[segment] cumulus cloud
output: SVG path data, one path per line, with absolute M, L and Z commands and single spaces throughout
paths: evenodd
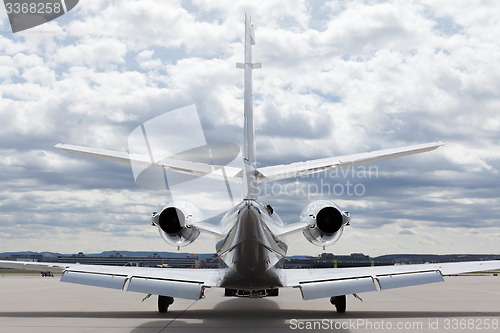
M 500 233 L 497 204 L 499 157 L 498 149 L 500 122 L 500 67 L 496 65 L 500 47 L 497 41 L 500 25 L 491 5 L 450 1 L 352 1 L 348 2 L 268 1 L 258 5 L 253 1 L 145 1 L 113 0 L 85 2 L 58 20 L 15 35 L 6 32 L 7 16 L 3 15 L 0 39 L 0 129 L 1 235 L 0 250 L 48 250 L 40 239 L 50 239 L 51 250 L 65 252 L 106 250 L 109 243 L 118 248 L 159 250 L 163 243 L 144 224 L 150 213 L 167 202 L 163 192 L 149 192 L 136 188 L 129 166 L 67 155 L 52 149 L 59 142 L 126 151 L 128 134 L 141 123 L 167 111 L 195 103 L 208 141 L 242 142 L 242 73 L 234 64 L 243 60 L 243 14 L 250 13 L 256 30 L 254 61 L 263 62 L 264 68 L 254 72 L 255 114 L 259 165 L 270 165 L 441 140 L 447 145 L 432 153 L 377 163 L 377 176 L 365 178 L 350 174 L 325 178 L 328 183 L 346 189 L 346 181 L 364 186 L 363 196 L 351 196 L 346 192 L 263 196 L 287 222 L 294 222 L 307 202 L 318 198 L 332 198 L 353 215 L 353 223 L 332 252 L 365 252 L 373 255 L 394 252 L 499 252 L 493 236 Z M 290 254 L 322 252 L 298 236 Z M 203 238 L 190 251 L 212 251 L 211 239 Z M 205 204 L 207 193 L 190 194 L 190 199 Z M 321 185 L 319 178 L 298 180 L 309 186 Z

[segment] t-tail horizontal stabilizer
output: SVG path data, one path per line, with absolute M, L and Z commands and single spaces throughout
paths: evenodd
M 357 154 L 340 156 L 294 163 L 285 165 L 279 165 L 257 168 L 258 183 L 263 183 L 307 175 L 330 170 L 375 162 L 393 158 L 411 155 L 431 151 L 445 144 L 441 142 L 433 142 L 424 144 L 395 148 L 381 150 Z

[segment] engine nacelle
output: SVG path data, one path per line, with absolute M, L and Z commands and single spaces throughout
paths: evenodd
M 348 212 L 341 211 L 333 202 L 325 200 L 319 200 L 311 203 L 303 209 L 300 216 L 300 220 L 307 223 L 309 227 L 303 231 L 305 238 L 315 245 L 324 247 L 331 245 L 339 239 L 343 232 L 344 226 L 350 223 L 350 216 Z
M 152 223 L 158 227 L 160 234 L 165 241 L 171 245 L 181 247 L 191 244 L 199 236 L 200 232 L 198 228 L 196 228 L 196 223 L 202 221 L 203 217 L 201 211 L 188 201 L 178 201 L 177 202 L 173 202 L 164 207 L 160 213 L 153 213 L 152 218 Z

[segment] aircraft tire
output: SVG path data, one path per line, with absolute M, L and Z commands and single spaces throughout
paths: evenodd
M 158 311 L 161 313 L 165 313 L 168 311 L 169 305 L 171 305 L 174 301 L 173 297 L 158 295 Z
M 225 288 L 225 296 L 235 296 L 235 290 L 233 289 Z
M 331 304 L 335 306 L 336 308 L 336 312 L 339 313 L 345 313 L 346 309 L 346 296 L 344 295 L 339 296 L 331 297 L 330 300 Z

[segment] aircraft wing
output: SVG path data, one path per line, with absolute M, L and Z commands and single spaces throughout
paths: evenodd
M 443 276 L 462 273 L 484 271 L 500 269 L 500 259 L 491 261 L 483 261 L 448 263 L 366 267 L 344 268 L 300 269 L 280 269 L 279 273 L 283 280 L 284 287 L 299 287 L 304 300 L 315 299 L 373 291 L 383 290 L 445 281 Z
M 295 163 L 284 165 L 278 165 L 259 168 L 257 170 L 259 183 L 263 183 L 312 174 L 314 173 L 352 166 L 380 161 L 388 159 L 431 151 L 445 144 L 439 142 L 429 143 L 381 150 L 364 153 L 327 158 Z
M 70 153 L 97 158 L 124 163 L 130 163 L 147 167 L 161 168 L 165 168 L 169 170 L 186 174 L 197 176 L 205 176 L 218 179 L 231 181 L 235 183 L 242 183 L 242 177 L 241 169 L 228 166 L 222 166 L 176 159 L 168 158 L 158 161 L 152 161 L 149 156 L 116 151 L 72 145 L 58 143 L 55 147 Z
M 218 287 L 225 273 L 225 269 L 192 269 L 170 268 L 139 267 L 123 266 L 88 265 L 56 263 L 21 262 L 13 261 L 0 261 L 0 267 L 40 271 L 62 272 L 61 282 L 73 283 L 142 293 L 175 297 L 195 300 L 200 298 L 204 287 Z

